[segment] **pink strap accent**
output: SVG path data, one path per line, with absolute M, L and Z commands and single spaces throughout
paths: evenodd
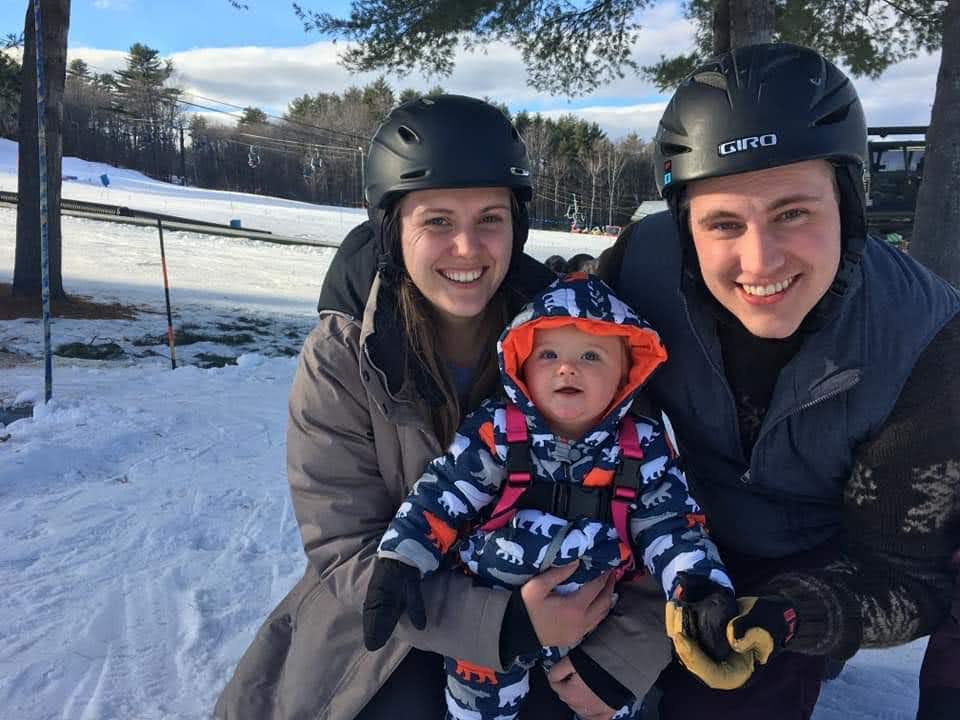
M 614 489 L 612 501 L 611 514 L 614 526 L 617 531 L 620 541 L 630 547 L 630 536 L 628 522 L 628 515 L 631 503 L 636 502 L 638 492 L 634 487 L 625 485 L 617 485 Z M 620 422 L 618 439 L 623 457 L 643 460 L 644 454 L 637 437 L 636 423 L 627 415 Z M 631 551 L 631 558 L 625 566 L 625 570 L 636 566 L 636 562 Z
M 616 488 L 614 497 L 611 508 L 612 520 L 621 541 L 630 547 L 630 538 L 627 518 L 630 504 L 636 494 L 629 488 L 625 489 L 631 497 L 629 499 L 625 498 L 621 498 L 620 492 L 624 488 Z
M 480 527 L 481 531 L 485 532 L 499 529 L 506 525 L 515 514 L 515 506 L 519 498 L 526 490 L 531 482 L 531 478 L 529 472 L 510 472 L 489 520 Z M 506 405 L 506 423 L 507 441 L 510 445 L 521 443 L 526 446 L 528 435 L 525 416 L 522 411 L 509 401 Z
M 628 415 L 621 420 L 619 431 L 619 443 L 624 456 L 637 459 L 643 459 L 644 454 L 639 444 L 637 436 L 636 425 Z
M 528 436 L 526 423 L 526 419 L 522 411 L 512 403 L 507 403 L 506 408 L 506 430 L 508 443 L 526 442 Z
M 511 473 L 506 485 L 503 489 L 493 512 L 489 520 L 481 526 L 480 530 L 486 532 L 500 529 L 510 521 L 516 512 L 514 508 L 519 498 L 526 490 L 530 482 L 529 473 Z

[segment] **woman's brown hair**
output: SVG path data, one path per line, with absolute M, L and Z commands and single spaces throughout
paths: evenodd
M 504 284 L 500 286 L 487 305 L 478 323 L 477 335 L 482 338 L 481 349 L 466 407 L 462 407 L 453 382 L 441 355 L 437 316 L 432 304 L 422 295 L 403 265 L 400 241 L 401 226 L 399 202 L 395 202 L 382 224 L 386 243 L 401 269 L 397 292 L 398 311 L 402 329 L 409 349 L 404 374 L 404 389 L 408 391 L 414 389 L 417 358 L 423 370 L 442 396 L 442 401 L 430 408 L 435 433 L 442 447 L 446 448 L 450 443 L 466 412 L 476 408 L 483 399 L 495 393 L 500 386 L 496 341 L 510 317 Z M 515 218 L 518 210 L 517 201 L 511 193 L 511 210 Z

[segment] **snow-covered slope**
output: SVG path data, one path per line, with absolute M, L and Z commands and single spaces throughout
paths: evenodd
M 285 399 L 295 366 L 294 353 L 313 322 L 317 293 L 334 251 L 321 248 L 299 248 L 173 232 L 166 239 L 176 324 L 199 341 L 178 348 L 178 357 L 189 362 L 240 355 L 236 366 L 170 370 L 161 336 L 165 331 L 158 245 L 153 230 L 64 217 L 64 283 L 70 292 L 147 307 L 137 319 L 108 321 L 54 320 L 53 343 L 116 344 L 123 353 L 117 361 L 56 360 L 53 403 L 0 430 L 0 477 L 0 717 L 28 720 L 197 719 L 208 717 L 215 698 L 263 617 L 301 575 L 304 559 L 284 480 Z M 245 225 L 338 239 L 363 216 L 361 212 L 166 185 L 134 173 L 66 159 L 64 173 L 79 178 L 64 183 L 64 197 L 99 200 L 212 220 L 242 217 Z M 841 676 L 824 688 L 816 720 L 912 719 L 916 700 L 916 681 L 923 641 L 902 649 L 860 653 Z M 0 401 L 5 406 L 42 397 L 39 321 L 0 322 L 0 350 L 34 356 L 31 362 L 0 369 Z M 601 249 L 610 239 L 534 231 L 529 248 L 537 257 Z M 0 282 L 9 282 L 13 273 L 15 212 L 0 209 Z M 15 189 L 15 145 L 0 140 L 0 189 Z M 111 174 L 110 190 L 98 187 L 101 172 Z

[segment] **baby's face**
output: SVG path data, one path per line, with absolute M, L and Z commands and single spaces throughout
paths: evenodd
M 623 339 L 618 336 L 602 336 L 585 333 L 572 325 L 535 331 L 533 351 L 522 367 L 523 378 L 534 404 L 555 434 L 571 440 L 579 439 L 600 421 L 617 394 L 626 375 L 626 353 Z

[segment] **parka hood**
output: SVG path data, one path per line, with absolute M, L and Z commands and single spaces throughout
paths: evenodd
M 532 352 L 535 331 L 572 325 L 589 334 L 622 337 L 629 349 L 628 357 L 629 367 L 628 378 L 596 429 L 613 430 L 628 409 L 636 393 L 653 373 L 667 359 L 667 353 L 657 333 L 628 306 L 614 295 L 613 291 L 599 278 L 583 273 L 571 273 L 558 279 L 522 309 L 502 333 L 497 346 L 502 382 L 506 395 L 533 423 L 535 432 L 550 432 L 545 421 L 532 402 L 526 385 L 520 375 L 524 363 Z

